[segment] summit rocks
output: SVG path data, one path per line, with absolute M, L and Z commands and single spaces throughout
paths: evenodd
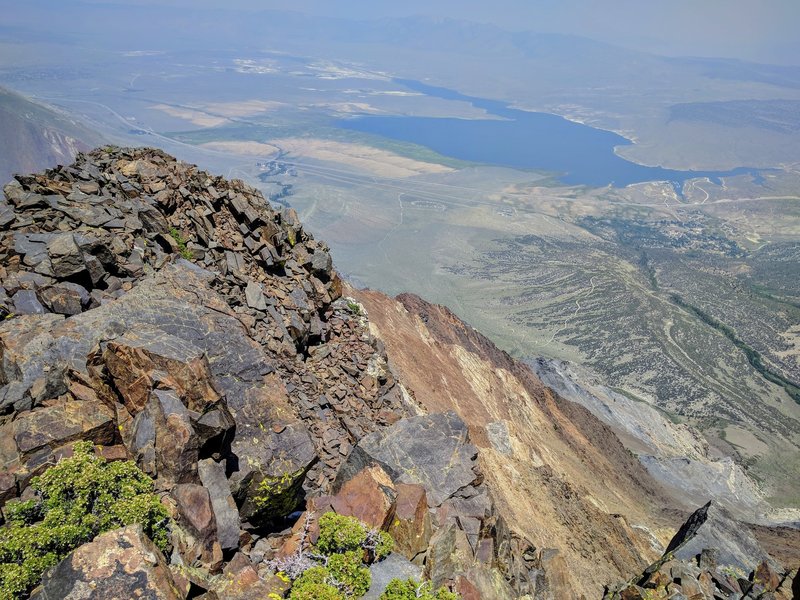
M 25 494 L 31 478 L 68 453 L 74 440 L 91 439 L 103 455 L 132 459 L 153 478 L 174 515 L 172 568 L 178 582 L 190 568 L 192 585 L 213 589 L 215 572 L 302 505 L 304 496 L 329 492 L 337 470 L 361 438 L 412 412 L 389 369 L 383 347 L 370 335 L 366 321 L 340 300 L 341 284 L 326 246 L 307 233 L 292 210 L 274 211 L 259 193 L 240 182 L 214 177 L 157 150 L 109 148 L 79 155 L 74 164 L 12 180 L 0 202 L 0 431 L 0 503 Z

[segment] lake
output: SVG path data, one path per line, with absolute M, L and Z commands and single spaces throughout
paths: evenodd
M 481 120 L 403 116 L 392 117 L 368 116 L 336 121 L 339 127 L 422 145 L 446 156 L 478 163 L 553 172 L 566 184 L 599 187 L 610 185 L 618 187 L 649 181 L 670 181 L 680 194 L 684 181 L 706 176 L 718 184 L 720 177 L 748 174 L 759 178 L 758 169 L 742 167 L 729 171 L 684 171 L 644 166 L 624 159 L 614 152 L 615 147 L 633 144 L 629 140 L 615 133 L 573 122 L 553 114 L 514 109 L 502 102 L 469 96 L 444 88 L 432 86 L 413 80 L 398 79 L 394 81 L 411 90 L 444 99 L 465 101 L 501 119 Z

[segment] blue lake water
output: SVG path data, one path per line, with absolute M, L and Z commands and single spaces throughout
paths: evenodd
M 474 120 L 453 118 L 368 116 L 336 121 L 337 126 L 425 146 L 443 155 L 472 162 L 526 169 L 533 169 L 557 173 L 563 183 L 599 187 L 611 184 L 617 187 L 648 181 L 670 181 L 680 194 L 685 180 L 706 176 L 718 184 L 720 177 L 748 174 L 760 180 L 758 169 L 743 167 L 728 171 L 682 171 L 640 165 L 620 157 L 613 151 L 616 146 L 631 145 L 631 141 L 615 133 L 576 123 L 549 113 L 531 112 L 510 108 L 502 102 L 467 96 L 449 89 L 431 86 L 416 81 L 399 79 L 395 82 L 415 91 L 444 99 L 465 101 L 501 119 Z

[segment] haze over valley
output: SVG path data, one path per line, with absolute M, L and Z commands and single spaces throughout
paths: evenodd
M 246 10 L 129 3 L 30 2 L 10 10 L 0 29 L 0 84 L 33 102 L 27 109 L 11 94 L 0 95 L 1 109 L 18 114 L 51 107 L 74 120 L 68 133 L 77 150 L 103 143 L 156 146 L 210 171 L 257 186 L 273 204 L 294 207 L 308 230 L 329 244 L 338 268 L 351 284 L 394 294 L 412 292 L 447 307 L 516 358 L 526 361 L 559 393 L 586 406 L 608 424 L 655 478 L 682 491 L 686 509 L 703 503 L 714 493 L 742 518 L 759 523 L 800 523 L 800 65 L 769 65 L 738 57 L 664 56 L 640 46 L 536 28 L 431 16 L 335 17 L 312 11 Z M 49 152 L 41 161 L 66 162 Z

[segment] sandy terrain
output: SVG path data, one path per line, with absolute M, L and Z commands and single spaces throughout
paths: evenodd
M 159 110 L 171 116 L 189 121 L 193 124 L 205 127 L 214 127 L 229 122 L 226 118 L 208 114 L 199 109 L 180 108 L 162 104 L 158 104 L 150 107 L 152 109 Z
M 212 113 L 221 115 L 227 117 L 239 117 L 248 116 L 275 110 L 285 105 L 285 103 L 272 101 L 250 100 L 245 101 L 221 103 L 211 103 L 205 105 L 205 109 Z
M 210 149 L 239 155 L 256 156 L 264 158 L 275 154 L 280 150 L 276 146 L 264 143 L 251 141 L 218 141 L 202 144 L 202 147 Z
M 317 139 L 285 138 L 270 141 L 274 145 L 296 157 L 305 157 L 345 164 L 368 172 L 377 176 L 393 178 L 404 178 L 426 173 L 444 173 L 454 170 L 439 164 L 424 162 L 400 156 L 387 151 L 360 144 L 338 142 L 329 140 Z
M 194 124 L 205 127 L 213 127 L 231 122 L 229 118 L 249 116 L 274 110 L 284 105 L 280 102 L 255 100 L 247 100 L 239 102 L 211 103 L 195 107 L 179 107 L 162 104 L 152 105 L 151 109 L 159 110 L 171 116 L 189 121 Z

